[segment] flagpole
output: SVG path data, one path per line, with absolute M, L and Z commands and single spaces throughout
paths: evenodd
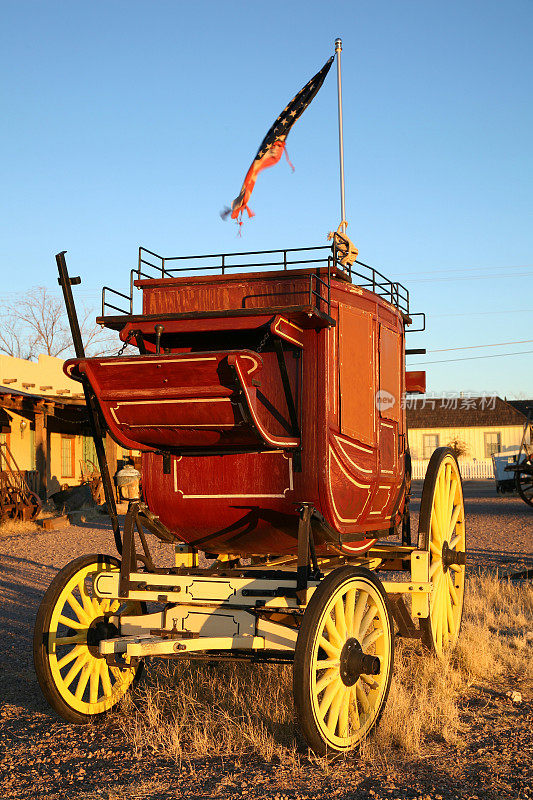
M 335 41 L 335 51 L 337 58 L 337 75 L 338 97 L 338 113 L 339 135 L 339 150 L 340 172 L 340 187 L 341 209 L 341 231 L 346 234 L 345 199 L 344 162 L 343 139 L 343 124 L 342 101 L 341 64 L 342 39 L 338 38 Z

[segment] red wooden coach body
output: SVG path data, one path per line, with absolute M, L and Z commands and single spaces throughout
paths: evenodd
M 300 504 L 307 502 L 317 509 L 312 523 L 319 553 L 364 553 L 377 539 L 398 532 L 407 512 L 410 479 L 403 397 L 406 390 L 405 355 L 405 326 L 410 322 L 407 291 L 360 262 L 344 268 L 334 247 L 177 259 L 163 259 L 141 248 L 138 268 L 132 271 L 131 285 L 143 290 L 142 314 L 134 314 L 131 296 L 129 313 L 98 318 L 139 349 L 139 354 L 70 360 L 64 368 L 74 378 L 86 375 L 96 394 L 111 435 L 124 447 L 142 450 L 142 489 L 149 508 L 177 538 L 208 552 L 246 554 L 296 554 Z M 109 289 L 104 297 L 104 311 L 111 307 Z

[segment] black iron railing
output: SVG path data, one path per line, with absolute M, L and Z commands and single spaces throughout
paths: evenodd
M 209 254 L 189 256 L 164 257 L 140 246 L 137 267 L 130 272 L 130 290 L 128 295 L 105 285 L 102 290 L 102 317 L 111 310 L 126 315 L 133 314 L 133 291 L 136 279 L 164 279 L 195 274 L 200 272 L 227 275 L 240 271 L 285 271 L 310 267 L 309 304 L 329 313 L 331 297 L 331 276 L 339 269 L 347 279 L 361 287 L 382 297 L 404 313 L 409 315 L 409 293 L 402 284 L 389 281 L 380 271 L 358 260 L 351 266 L 342 266 L 335 244 L 326 246 L 220 254 Z M 326 268 L 327 272 L 320 272 L 320 268 Z M 128 305 L 124 309 L 124 299 Z

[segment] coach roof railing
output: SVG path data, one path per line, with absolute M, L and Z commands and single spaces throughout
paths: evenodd
M 409 293 L 402 284 L 390 281 L 378 270 L 360 261 L 356 261 L 352 266 L 344 266 L 340 263 L 335 244 L 331 246 L 324 246 L 217 254 L 168 257 L 163 257 L 143 247 L 139 247 L 138 264 L 130 273 L 130 290 L 129 295 L 107 286 L 102 288 L 102 317 L 106 316 L 107 308 L 125 315 L 133 313 L 133 290 L 135 281 L 145 279 L 164 279 L 202 272 L 228 275 L 240 270 L 275 271 L 287 271 L 308 266 L 314 269 L 327 268 L 327 275 L 320 279 L 318 273 L 313 273 L 317 279 L 314 294 L 319 291 L 319 286 L 324 286 L 328 298 L 322 298 L 329 306 L 331 273 L 333 265 L 353 283 L 385 299 L 405 314 L 409 315 Z M 128 310 L 122 307 L 122 300 L 128 300 Z

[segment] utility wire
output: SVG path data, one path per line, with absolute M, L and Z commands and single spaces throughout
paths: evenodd
M 468 357 L 456 359 L 448 359 L 431 361 L 421 362 L 417 362 L 414 364 L 408 366 L 419 366 L 429 364 L 444 363 L 448 363 L 469 360 L 474 360 L 492 358 L 513 356 L 522 355 L 533 353 L 533 349 L 529 351 L 526 351 L 510 353 L 498 354 L 479 356 Z
M 452 348 L 434 349 L 429 350 L 426 352 L 432 353 L 454 351 L 458 350 L 473 349 L 502 346 L 512 345 L 533 342 L 533 340 L 521 340 L 517 341 L 503 342 L 501 343 L 487 344 L 471 346 L 465 346 Z
M 515 314 L 519 313 L 522 314 L 533 313 L 533 309 L 525 309 L 517 310 L 513 309 L 511 310 L 500 310 L 480 312 L 465 312 L 442 314 L 431 314 L 431 319 L 447 317 L 456 317 L 488 315 L 493 316 L 507 314 Z
M 423 278 L 411 278 L 408 280 L 408 284 L 424 282 L 447 282 L 465 280 L 479 280 L 504 278 L 505 279 L 523 277 L 533 275 L 533 272 L 529 271 L 528 272 L 516 273 L 487 274 L 483 275 L 454 276 Z
M 521 265 L 505 265 L 490 267 L 491 266 L 475 267 L 468 267 L 462 266 L 454 268 L 448 268 L 438 269 L 440 268 L 424 269 L 418 271 L 402 272 L 403 275 L 416 275 L 457 272 L 471 272 L 491 270 L 494 271 L 500 270 L 521 269 L 529 269 L 533 268 L 533 264 L 523 264 Z

